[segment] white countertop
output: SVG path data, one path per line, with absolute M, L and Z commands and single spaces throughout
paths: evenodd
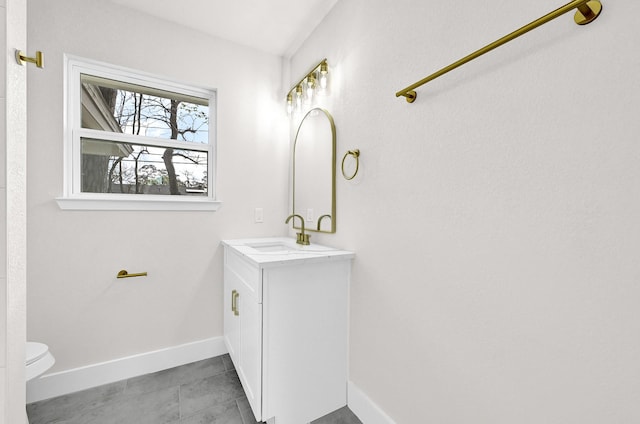
M 228 246 L 258 265 L 285 265 L 291 263 L 313 262 L 337 260 L 348 260 L 356 257 L 353 252 L 338 249 L 313 243 L 309 245 L 303 245 L 297 244 L 293 238 L 279 237 L 270 237 L 266 238 L 253 238 L 247 239 L 225 240 L 220 241 L 223 245 Z

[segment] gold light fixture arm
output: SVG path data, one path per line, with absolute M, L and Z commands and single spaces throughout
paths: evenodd
M 599 15 L 602 9 L 602 4 L 597 0 L 574 0 L 569 3 L 530 23 L 515 31 L 476 51 L 455 62 L 448 66 L 397 92 L 396 97 L 404 96 L 409 103 L 413 103 L 417 96 L 415 89 L 459 67 L 520 36 L 574 9 L 577 9 L 573 20 L 579 25 L 585 25 L 596 19 Z
M 24 52 L 20 50 L 16 50 L 15 54 L 17 63 L 24 66 L 26 62 L 33 63 L 39 68 L 44 68 L 44 62 L 43 53 L 40 51 L 36 51 L 36 57 L 28 57 Z

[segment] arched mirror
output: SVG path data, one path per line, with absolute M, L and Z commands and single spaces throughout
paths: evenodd
M 305 230 L 329 233 L 335 233 L 336 229 L 335 218 L 336 205 L 335 207 L 336 139 L 335 124 L 329 112 L 320 108 L 313 108 L 305 115 L 298 128 L 294 144 L 293 157 L 293 213 L 302 216 L 305 222 Z

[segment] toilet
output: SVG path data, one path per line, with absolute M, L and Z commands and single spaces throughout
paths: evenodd
M 46 344 L 35 342 L 27 342 L 26 347 L 26 379 L 27 383 L 32 380 L 40 376 L 53 366 L 55 359 L 49 350 Z M 25 409 L 25 423 L 29 424 L 28 418 Z
M 26 380 L 27 382 L 41 375 L 49 369 L 55 363 L 55 359 L 49 350 L 46 344 L 35 342 L 27 342 L 26 347 Z

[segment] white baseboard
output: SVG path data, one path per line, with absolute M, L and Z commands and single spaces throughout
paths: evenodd
M 360 420 L 364 424 L 396 424 L 393 420 L 376 404 L 361 390 L 350 380 L 348 383 L 348 407 Z
M 166 369 L 225 354 L 227 350 L 222 336 L 208 339 L 126 357 L 69 370 L 50 374 L 45 374 L 39 378 L 29 381 L 27 385 L 27 404 L 122 380 Z

